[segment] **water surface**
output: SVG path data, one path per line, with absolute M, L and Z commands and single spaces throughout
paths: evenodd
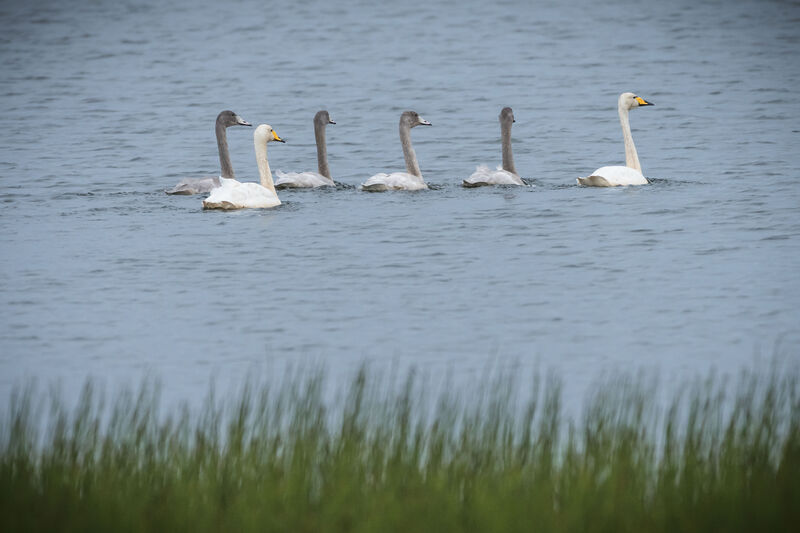
M 797 353 L 800 298 L 800 189 L 798 185 L 800 4 L 787 2 L 500 2 L 282 2 L 42 2 L 0 5 L 0 53 L 3 141 L 0 147 L 0 242 L 0 399 L 16 384 L 33 377 L 75 389 L 88 374 L 116 383 L 155 373 L 177 398 L 194 397 L 214 378 L 232 381 L 309 358 L 346 373 L 365 360 L 478 376 L 493 362 L 553 368 L 578 390 L 601 373 L 652 367 L 669 381 L 715 368 L 733 371 L 759 354 Z M 272 169 L 315 170 L 312 116 L 324 107 L 338 124 L 328 127 L 329 159 L 338 190 L 284 192 L 281 208 L 227 213 L 203 212 L 200 197 L 168 197 L 162 192 L 182 178 L 213 173 L 219 169 L 212 123 L 221 109 L 232 109 L 254 124 L 269 122 L 288 144 L 268 147 Z M 631 112 L 633 133 L 649 186 L 610 190 L 577 188 L 575 177 L 625 160 L 615 102 L 622 91 L 633 91 L 657 105 Z M 424 175 L 434 190 L 415 193 L 367 194 L 354 188 L 374 173 L 403 169 L 396 122 L 404 109 L 415 109 L 434 124 L 411 133 Z M 516 167 L 534 186 L 514 189 L 462 189 L 458 184 L 479 164 L 500 164 L 498 112 L 513 106 Z M 230 128 L 228 138 L 238 179 L 256 180 L 251 129 Z

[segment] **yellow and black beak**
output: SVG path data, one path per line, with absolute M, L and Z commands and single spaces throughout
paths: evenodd
M 276 141 L 283 143 L 285 143 L 285 141 L 281 138 L 278 135 L 274 130 L 272 130 L 273 140 Z
M 639 106 L 650 106 L 655 105 L 652 103 L 647 101 L 640 97 L 636 96 L 635 99 L 637 102 Z

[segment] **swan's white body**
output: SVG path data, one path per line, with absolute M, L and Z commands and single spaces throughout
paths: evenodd
M 331 186 L 335 186 L 335 182 L 331 179 L 318 173 L 309 171 L 308 172 L 294 173 L 296 172 L 287 173 L 277 170 L 276 173 L 277 178 L 275 185 L 277 189 L 288 188 L 311 188 Z
M 399 126 L 400 137 L 406 164 L 406 172 L 397 172 L 389 174 L 383 173 L 375 174 L 362 184 L 361 188 L 365 191 L 378 192 L 392 190 L 407 190 L 411 191 L 429 189 L 422 177 L 415 152 L 411 144 L 410 129 L 418 125 L 431 125 L 431 123 L 425 120 L 413 111 L 406 111 L 401 114 Z
M 381 173 L 377 174 L 371 177 L 362 185 L 362 189 L 366 191 L 376 192 L 392 190 L 407 190 L 411 191 L 428 189 L 428 185 L 424 182 L 423 177 L 403 172 L 396 172 L 391 174 Z
M 311 188 L 331 186 L 336 186 L 331 177 L 327 159 L 327 154 L 325 134 L 327 125 L 336 123 L 330 119 L 328 111 L 322 110 L 315 115 L 313 122 L 314 123 L 315 139 L 317 151 L 318 172 L 283 173 L 279 170 L 275 172 L 278 178 L 275 182 L 276 189 L 291 188 Z
M 578 178 L 578 184 L 585 186 L 596 186 L 605 187 L 618 186 L 641 185 L 649 183 L 640 171 L 626 166 L 606 166 L 595 170 L 590 176 L 583 178 Z
M 503 169 L 500 165 L 494 171 L 485 165 L 479 165 L 473 174 L 462 182 L 464 187 L 474 187 L 496 185 L 525 185 L 522 179 L 516 174 Z
M 511 144 L 511 131 L 512 125 L 515 121 L 513 111 L 510 107 L 502 108 L 499 118 L 501 129 L 502 161 L 502 165 L 493 170 L 485 165 L 479 165 L 471 176 L 462 182 L 463 187 L 475 187 L 497 185 L 525 185 L 524 181 L 520 178 L 516 171 L 513 159 Z
M 631 133 L 629 119 L 629 111 L 636 107 L 654 105 L 631 93 L 623 93 L 618 99 L 618 111 L 623 132 L 626 157 L 626 166 L 607 166 L 599 168 L 586 177 L 577 178 L 578 184 L 584 186 L 597 186 L 604 187 L 638 185 L 643 185 L 649 183 L 643 174 Z
M 222 185 L 222 179 L 235 179 L 234 173 L 229 153 L 226 131 L 228 127 L 235 125 L 252 126 L 233 111 L 225 110 L 218 115 L 215 124 L 215 130 L 221 169 L 221 174 L 217 177 L 212 176 L 201 178 L 187 178 L 182 180 L 171 189 L 164 191 L 169 195 L 189 195 L 207 193 Z
M 271 208 L 281 204 L 275 189 L 267 158 L 267 142 L 274 140 L 283 142 L 269 125 L 262 124 L 254 131 L 254 141 L 256 156 L 260 178 L 260 183 L 240 182 L 234 179 L 228 179 L 222 178 L 220 187 L 212 190 L 210 195 L 203 202 L 203 208 L 208 209 L 224 209 L 222 210 L 249 208 Z
M 258 183 L 248 182 L 240 182 L 234 179 L 221 178 L 221 187 L 215 188 L 203 202 L 203 208 L 208 209 L 226 209 L 259 208 L 270 208 L 282 204 L 276 193 Z

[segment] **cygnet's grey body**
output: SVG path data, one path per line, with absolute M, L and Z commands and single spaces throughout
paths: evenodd
M 495 185 L 525 185 L 525 183 L 520 177 L 515 168 L 511 146 L 511 131 L 512 125 L 515 121 L 513 110 L 509 107 L 504 107 L 500 113 L 499 118 L 501 129 L 502 151 L 502 167 L 495 170 L 490 170 L 487 166 L 483 165 L 478 166 L 475 172 L 468 178 L 463 181 L 463 187 L 475 187 Z
M 275 171 L 278 178 L 275 182 L 276 189 L 297 188 L 309 188 L 329 186 L 336 186 L 332 179 L 328 163 L 326 143 L 326 128 L 328 124 L 336 124 L 330 117 L 328 111 L 322 110 L 317 112 L 313 120 L 317 153 L 318 173 L 313 172 L 285 173 L 279 170 Z
M 422 178 L 416 154 L 411 143 L 410 129 L 419 125 L 431 126 L 431 123 L 421 117 L 414 111 L 406 111 L 401 114 L 399 125 L 399 132 L 406 165 L 406 173 L 398 172 L 390 174 L 380 173 L 369 178 L 362 186 L 362 190 L 373 192 L 392 190 L 419 190 L 429 188 Z
M 219 113 L 216 120 L 215 128 L 220 164 L 220 177 L 228 179 L 235 179 L 235 175 L 233 170 L 228 147 L 226 131 L 228 127 L 236 125 L 251 126 L 251 124 L 232 111 L 226 110 Z M 167 194 L 186 195 L 205 193 L 209 192 L 213 189 L 220 186 L 220 181 L 219 177 L 210 176 L 202 178 L 189 178 L 182 180 L 171 189 L 166 191 Z

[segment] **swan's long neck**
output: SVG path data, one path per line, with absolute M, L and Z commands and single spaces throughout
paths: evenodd
M 421 171 L 420 171 L 416 155 L 411 143 L 410 132 L 410 128 L 408 125 L 401 122 L 399 129 L 402 146 L 406 165 L 406 169 L 408 173 L 417 176 L 421 178 Z
M 326 129 L 326 125 L 321 123 L 315 122 L 314 126 L 317 151 L 318 167 L 318 173 L 332 180 L 328 164 L 325 133 Z
M 226 132 L 226 127 L 219 120 L 216 124 L 215 130 L 218 148 L 221 172 L 221 177 L 230 179 L 234 179 L 235 177 L 229 153 Z
M 629 110 L 621 105 L 618 109 L 619 113 L 620 121 L 622 128 L 625 148 L 626 166 L 635 169 L 641 173 L 642 171 L 635 146 L 632 137 L 629 121 Z
M 260 184 L 264 187 L 271 190 L 277 197 L 277 195 L 267 157 L 267 143 L 262 139 L 257 139 L 255 142 L 255 150 L 260 179 Z
M 516 175 L 517 173 L 514 163 L 513 158 L 511 144 L 511 135 L 512 121 L 501 121 L 502 154 L 502 166 L 503 170 L 510 172 Z

